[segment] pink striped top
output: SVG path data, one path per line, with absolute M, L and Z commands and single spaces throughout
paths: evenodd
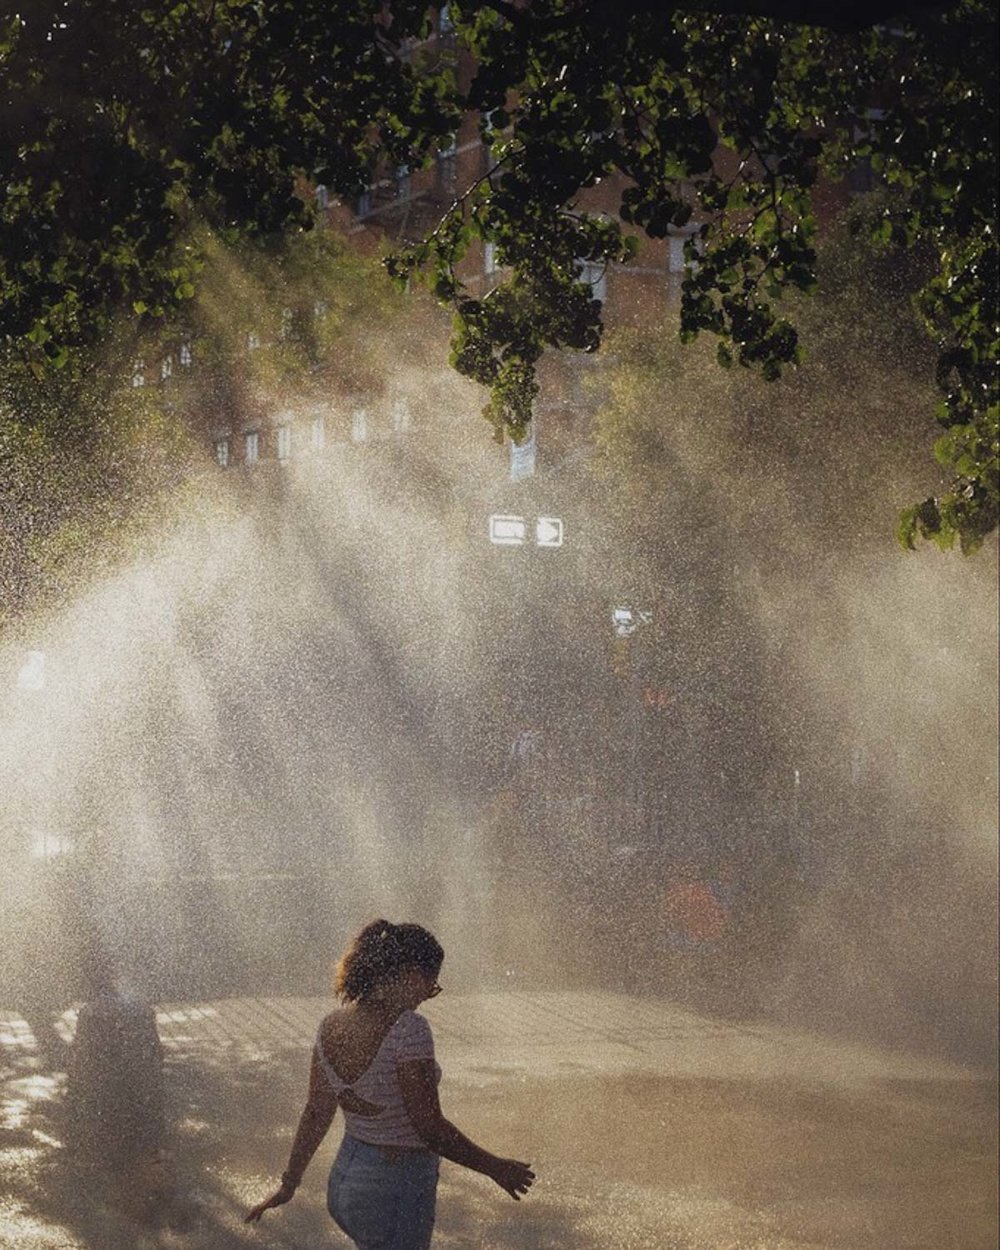
M 356 1140 L 369 1144 L 426 1149 L 426 1145 L 418 1135 L 406 1112 L 396 1073 L 397 1065 L 415 1060 L 434 1059 L 433 1037 L 428 1022 L 416 1012 L 405 1010 L 388 1030 L 368 1068 L 352 1083 L 345 1082 L 336 1072 L 324 1054 L 321 1042 L 322 1024 L 316 1044 L 316 1054 L 327 1078 L 337 1096 L 352 1091 L 359 1098 L 380 1108 L 376 1115 L 368 1116 L 343 1109 L 347 1134 Z M 435 1063 L 436 1078 L 440 1082 L 441 1068 Z

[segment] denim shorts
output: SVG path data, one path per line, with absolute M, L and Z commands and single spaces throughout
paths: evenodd
M 330 1173 L 327 1196 L 328 1210 L 337 1224 L 355 1244 L 358 1250 L 428 1250 L 433 1232 L 439 1156 L 427 1151 L 391 1151 L 345 1136 Z

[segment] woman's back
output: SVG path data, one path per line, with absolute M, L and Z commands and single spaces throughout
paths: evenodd
M 378 1017 L 372 1013 L 360 1011 L 355 1007 L 344 1007 L 330 1012 L 320 1024 L 319 1040 L 323 1054 L 343 1081 L 352 1084 L 362 1076 L 375 1058 L 386 1036 L 396 1021 Z
M 383 1016 L 354 1008 L 333 1011 L 320 1025 L 316 1046 L 317 1057 L 344 1113 L 347 1133 L 357 1140 L 371 1144 L 419 1149 L 425 1147 L 407 1115 L 396 1072 L 398 1064 L 422 1060 L 434 1061 L 433 1037 L 427 1021 L 413 1010 L 405 1010 L 388 1024 Z M 440 1069 L 435 1065 L 437 1075 L 440 1080 Z

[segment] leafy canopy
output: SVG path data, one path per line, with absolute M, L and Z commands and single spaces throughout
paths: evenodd
M 689 232 L 680 314 L 681 338 L 713 334 L 722 366 L 738 364 L 773 378 L 802 355 L 797 331 L 780 306 L 782 293 L 815 286 L 816 187 L 867 162 L 881 185 L 877 212 L 859 215 L 859 225 L 887 248 L 920 249 L 927 274 L 918 302 L 939 362 L 938 459 L 955 478 L 949 490 L 904 514 L 900 538 L 911 546 L 918 535 L 974 549 L 998 522 L 997 263 L 996 237 L 997 17 L 985 0 L 933 4 L 797 4 L 784 0 L 670 6 L 636 0 L 532 0 L 519 4 L 458 0 L 447 7 L 455 38 L 474 57 L 474 73 L 459 75 L 454 59 L 419 55 L 436 18 L 423 4 L 394 0 L 32 0 L 32 5 L 1 0 L 0 22 L 0 332 L 10 360 L 38 371 L 62 366 L 100 337 L 123 307 L 142 319 L 171 317 L 193 296 L 203 260 L 193 231 L 204 223 L 228 242 L 310 227 L 303 179 L 354 195 L 381 162 L 428 162 L 471 112 L 489 146 L 488 169 L 457 199 L 432 233 L 404 247 L 387 263 L 401 281 L 420 274 L 455 312 L 453 365 L 491 389 L 487 413 L 499 432 L 522 437 L 531 416 L 537 362 L 547 346 L 597 349 L 602 312 L 580 268 L 629 260 L 637 237 Z M 459 264 L 476 240 L 492 242 L 502 272 L 489 295 L 478 299 L 462 285 Z M 589 190 L 607 181 L 619 190 L 615 215 L 594 210 Z

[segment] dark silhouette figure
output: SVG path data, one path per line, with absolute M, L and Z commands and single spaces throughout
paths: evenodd
M 66 1103 L 66 1143 L 89 1165 L 122 1175 L 148 1166 L 158 1158 L 164 1139 L 163 1049 L 157 1032 L 154 1009 L 149 1003 L 119 991 L 105 964 L 96 962 L 89 969 L 91 996 L 79 1009 L 75 1037 L 70 1051 Z

